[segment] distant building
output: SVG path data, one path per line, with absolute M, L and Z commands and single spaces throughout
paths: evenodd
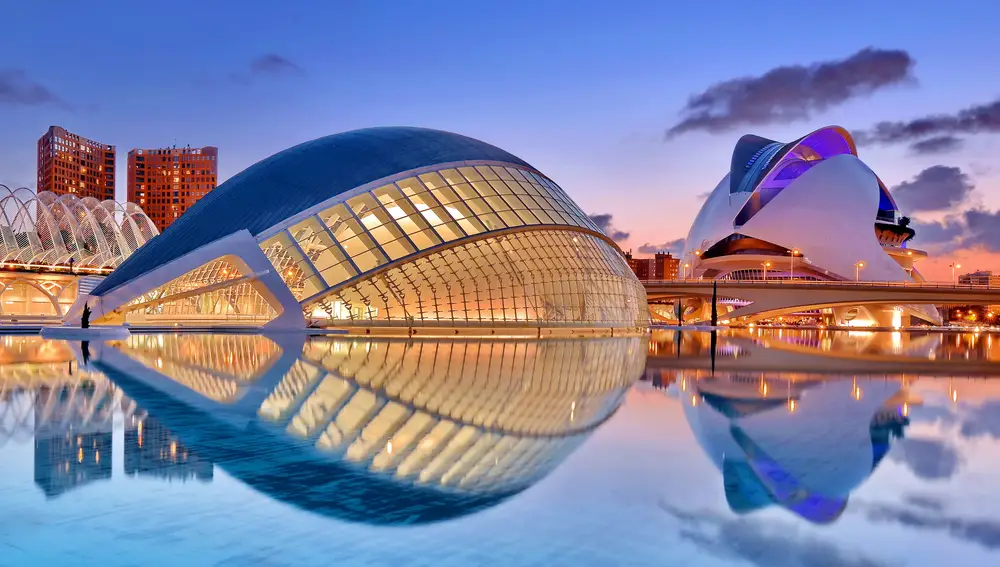
M 217 185 L 217 148 L 210 146 L 199 148 L 131 149 L 128 154 L 128 177 L 127 200 L 137 204 L 145 211 L 161 232 Z
M 960 284 L 971 285 L 993 286 L 1000 287 L 1000 274 L 994 274 L 994 272 L 990 270 L 981 270 L 959 276 L 958 281 Z
M 115 146 L 100 143 L 69 132 L 60 126 L 52 126 L 37 142 L 37 193 L 49 191 L 57 195 L 74 194 L 81 198 L 94 197 L 100 201 L 113 200 L 115 191 Z
M 643 280 L 672 280 L 677 278 L 679 270 L 679 259 L 674 257 L 669 253 L 658 252 L 651 258 L 638 259 L 633 257 L 631 251 L 625 253 L 625 257 L 628 264 L 638 279 Z

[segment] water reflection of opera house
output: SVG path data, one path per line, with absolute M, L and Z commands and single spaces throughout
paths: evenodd
M 926 384 L 923 390 L 936 391 L 950 404 L 957 404 L 962 388 L 971 388 L 982 376 L 1000 376 L 990 337 L 857 332 L 799 331 L 785 329 L 717 333 L 653 333 L 644 379 L 660 390 L 678 398 L 694 436 L 719 472 L 728 507 L 736 513 L 746 513 L 777 505 L 806 520 L 821 524 L 835 522 L 846 509 L 850 495 L 872 475 L 894 444 L 904 439 L 912 416 L 925 402 L 914 390 L 915 383 Z M 958 342 L 965 354 L 957 357 Z M 968 378 L 955 377 L 965 371 Z

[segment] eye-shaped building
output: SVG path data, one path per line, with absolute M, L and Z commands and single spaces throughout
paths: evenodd
M 858 158 L 855 142 L 847 131 L 839 127 L 825 127 L 790 143 L 782 143 L 749 134 L 740 138 L 732 154 L 730 171 L 710 194 L 693 223 L 686 240 L 685 260 L 688 276 L 727 280 L 777 279 L 899 281 L 924 281 L 913 263 L 927 256 L 925 252 L 907 246 L 915 232 L 878 176 Z M 939 318 L 932 306 L 901 306 L 906 313 L 933 322 Z M 856 308 L 846 317 L 864 319 L 867 307 Z
M 84 303 L 89 303 L 95 322 L 159 325 L 168 324 L 247 325 L 289 328 L 312 326 L 415 327 L 540 327 L 635 329 L 648 325 L 645 294 L 617 247 L 555 183 L 518 157 L 478 140 L 451 133 L 420 128 L 392 127 L 350 131 L 301 144 L 257 163 L 212 191 L 155 239 L 137 251 L 88 295 L 79 298 L 68 318 L 79 319 Z

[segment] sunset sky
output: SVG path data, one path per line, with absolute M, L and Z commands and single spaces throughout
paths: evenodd
M 965 0 L 919 6 L 901 1 L 792 5 L 742 2 L 601 2 L 509 1 L 502 4 L 436 0 L 422 2 L 354 1 L 261 3 L 176 1 L 166 4 L 111 1 L 87 3 L 60 1 L 5 3 L 0 12 L 5 25 L 0 44 L 0 184 L 35 188 L 36 141 L 51 124 L 118 147 L 118 199 L 125 198 L 125 156 L 130 147 L 219 146 L 220 181 L 282 149 L 323 135 L 374 125 L 416 125 L 455 131 L 493 143 L 521 157 L 562 185 L 588 213 L 599 216 L 623 248 L 643 251 L 678 245 L 705 196 L 727 172 L 733 143 L 747 132 L 786 142 L 833 123 L 858 134 L 859 154 L 896 194 L 905 213 L 917 220 L 915 246 L 933 253 L 921 268 L 932 279 L 950 279 L 948 264 L 957 260 L 966 268 L 1000 269 L 1000 74 L 996 74 L 1000 4 Z

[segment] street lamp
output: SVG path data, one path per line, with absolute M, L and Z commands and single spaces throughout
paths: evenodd
M 690 264 L 686 262 L 683 266 L 684 270 L 684 278 L 682 279 L 688 279 L 689 277 L 688 269 L 690 268 Z
M 953 280 L 954 281 L 952 282 L 957 284 L 956 269 L 960 269 L 962 265 L 957 263 L 953 263 L 949 265 L 952 271 Z
M 794 258 L 799 255 L 800 255 L 800 251 L 796 248 L 790 251 L 790 279 L 794 279 Z
M 860 261 L 855 264 L 856 272 L 856 282 L 860 282 L 860 269 L 864 268 L 865 266 L 864 261 Z
M 766 281 L 767 273 L 767 269 L 771 267 L 771 263 L 772 262 L 766 261 L 761 264 L 763 268 L 763 281 Z

